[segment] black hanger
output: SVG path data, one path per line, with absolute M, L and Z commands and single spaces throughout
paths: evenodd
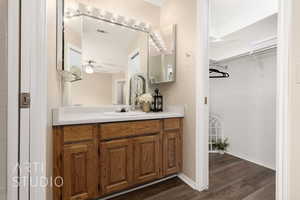
M 218 75 L 210 75 L 210 78 L 229 78 L 230 75 L 226 72 L 222 72 L 216 69 L 212 68 L 210 68 L 209 71 L 210 74 L 215 73 L 220 74 Z

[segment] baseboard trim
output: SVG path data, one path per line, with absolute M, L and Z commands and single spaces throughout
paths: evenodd
M 173 175 L 168 177 L 167 177 L 150 183 L 142 185 L 143 186 L 139 186 L 125 191 L 121 192 L 108 196 L 101 198 L 97 199 L 100 200 L 109 200 L 109 199 L 117 197 L 131 192 L 145 188 L 156 184 L 176 177 L 179 175 Z
M 109 199 L 117 197 L 131 192 L 145 188 L 159 183 L 173 178 L 177 177 L 183 181 L 184 183 L 188 185 L 195 190 L 198 190 L 196 182 L 191 179 L 184 174 L 182 173 L 179 174 L 170 176 L 153 182 L 140 186 L 134 188 L 121 192 L 108 196 L 101 198 L 97 199 L 100 200 L 109 200 Z
M 256 161 L 249 159 L 244 156 L 229 152 L 225 152 L 228 154 L 241 159 L 245 160 L 250 162 L 264 167 L 272 170 L 276 171 L 276 169 L 264 163 Z
M 196 182 L 191 179 L 184 174 L 183 173 L 179 173 L 181 174 L 178 174 L 178 178 L 179 178 L 185 183 L 195 190 L 198 190 Z

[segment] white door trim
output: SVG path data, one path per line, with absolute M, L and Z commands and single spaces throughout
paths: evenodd
M 277 100 L 276 133 L 277 137 L 276 150 L 276 166 L 277 171 L 276 182 L 276 200 L 289 200 L 288 189 L 288 164 L 289 152 L 288 148 L 289 146 L 288 142 L 289 136 L 288 137 L 289 131 L 289 67 L 290 45 L 291 32 L 292 10 L 292 0 L 280 0 L 279 3 L 280 11 L 279 9 L 278 24 L 278 55 L 277 78 Z
M 51 179 L 47 179 L 46 172 L 47 158 L 46 149 L 47 145 L 46 141 L 47 131 L 47 73 L 48 69 L 47 62 L 47 20 L 46 0 L 29 0 L 27 1 L 13 0 L 21 3 L 21 56 L 21 75 L 20 79 L 21 83 L 21 92 L 31 92 L 31 105 L 30 109 L 22 109 L 20 112 L 20 158 L 22 171 L 21 178 L 29 176 L 29 177 L 32 182 L 26 180 L 26 185 L 20 188 L 20 200 L 26 199 L 35 200 L 46 200 L 46 190 L 49 185 L 48 183 Z M 13 12 L 19 12 L 19 10 L 14 8 Z M 29 166 L 31 170 L 27 170 Z
M 204 104 L 205 97 L 209 97 L 209 67 L 208 69 L 209 63 L 208 47 L 209 43 L 209 0 L 197 0 L 197 36 L 196 69 L 195 77 L 196 83 L 196 135 L 196 190 L 202 191 L 208 189 L 209 183 L 209 160 L 208 156 L 209 148 L 208 150 L 209 141 L 208 137 L 209 125 L 209 106 Z
M 34 12 L 35 12 L 35 27 L 37 31 L 35 32 L 36 62 L 34 66 L 32 66 L 31 77 L 31 92 L 32 100 L 31 113 L 30 117 L 31 119 L 30 125 L 31 129 L 30 131 L 31 135 L 30 146 L 30 161 L 34 163 L 40 163 L 41 168 L 34 171 L 31 176 L 39 177 L 40 184 L 39 187 L 30 187 L 30 200 L 45 200 L 47 196 L 47 187 L 49 187 L 50 181 L 48 176 L 48 184 L 43 185 L 43 180 L 47 179 L 47 170 L 53 170 L 51 169 L 47 169 L 47 167 L 49 160 L 47 160 L 47 134 L 48 130 L 47 117 L 47 101 L 48 95 L 47 91 L 48 79 L 47 48 L 47 0 L 30 0 L 33 2 L 26 2 L 27 4 L 36 5 Z
M 20 35 L 21 40 L 20 47 L 20 78 L 19 76 L 20 84 L 20 93 L 31 93 L 31 77 L 31 71 L 35 66 L 36 52 L 34 40 L 35 32 L 35 20 L 30 21 L 35 17 L 35 12 L 33 11 L 36 5 L 30 5 L 20 0 L 20 10 L 21 14 L 20 23 Z M 30 164 L 30 141 L 31 137 L 30 128 L 30 108 L 23 108 L 19 110 L 19 143 L 20 147 L 19 156 L 20 181 L 19 188 L 19 200 L 30 200 Z
M 277 165 L 277 190 L 276 192 L 277 200 L 288 200 L 288 134 L 289 98 L 288 94 L 289 88 L 288 80 L 289 53 L 290 42 L 291 18 L 292 8 L 291 10 L 292 0 L 279 0 L 280 4 L 279 15 L 278 55 L 277 78 L 277 137 L 277 143 L 276 147 L 277 151 L 276 155 Z M 209 84 L 209 80 L 207 80 L 208 74 L 204 75 L 203 72 L 208 69 L 208 63 L 209 59 L 208 54 L 208 38 L 209 28 L 208 24 L 209 16 L 209 0 L 198 0 L 197 17 L 197 32 L 197 46 L 196 91 L 196 162 L 196 179 L 197 189 L 201 191 L 207 187 L 209 183 L 208 176 L 209 173 L 208 168 L 209 164 L 207 156 L 208 154 L 208 144 L 205 142 L 208 141 L 208 124 L 203 124 L 207 117 L 207 113 L 203 105 L 203 98 L 208 95 L 204 93 L 208 90 Z
M 50 177 L 47 177 L 47 170 L 53 170 L 51 169 L 47 169 L 48 158 L 47 157 L 47 134 L 48 130 L 47 121 L 47 85 L 48 75 L 47 52 L 47 11 L 46 0 L 29 0 L 25 3 L 31 5 L 31 10 L 28 6 L 28 12 L 34 13 L 31 19 L 32 26 L 23 27 L 32 34 L 31 38 L 33 38 L 31 45 L 31 52 L 34 56 L 33 61 L 31 64 L 31 76 L 30 81 L 32 102 L 30 112 L 30 161 L 33 166 L 37 165 L 39 167 L 34 167 L 31 173 L 31 178 L 38 178 L 39 184 L 37 187 L 30 187 L 30 200 L 45 200 L 47 196 L 47 187 L 49 187 Z M 48 181 L 48 185 L 45 181 Z
M 19 91 L 19 59 L 17 59 L 19 56 L 19 5 L 20 0 L 8 0 L 8 34 L 7 38 L 8 44 L 8 61 L 7 65 L 8 69 L 8 94 L 7 117 L 7 136 L 7 199 L 12 200 L 18 200 L 18 188 L 16 182 L 15 182 L 18 177 L 18 172 L 17 168 L 18 163 L 19 139 L 19 104 L 18 99 Z

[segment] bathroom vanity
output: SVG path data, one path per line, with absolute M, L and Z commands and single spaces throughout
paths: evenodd
M 183 125 L 182 121 L 183 115 L 178 113 L 165 112 L 167 113 L 152 113 L 128 114 L 112 116 L 100 114 L 97 117 L 90 114 L 84 114 L 79 115 L 69 114 L 73 117 L 62 117 L 58 120 L 54 120 L 54 177 L 63 177 L 63 187 L 54 187 L 54 200 L 79 200 L 92 199 L 105 196 L 143 185 L 181 172 L 182 164 L 182 143 Z M 84 115 L 88 115 L 91 117 L 84 117 Z
M 172 24 L 161 27 L 157 27 L 137 19 L 132 19 L 127 16 L 122 16 L 118 13 L 112 13 L 103 1 L 99 1 L 94 5 L 90 1 L 57 0 L 58 21 L 57 30 L 57 71 L 61 79 L 62 108 L 53 110 L 54 159 L 54 200 L 81 200 L 98 198 L 140 186 L 179 173 L 182 167 L 182 148 L 183 112 L 174 111 L 170 112 L 153 113 L 131 112 L 121 113 L 115 112 L 114 105 L 138 110 L 140 106 L 139 97 L 147 93 L 151 96 L 155 88 L 164 83 L 170 84 L 176 81 L 176 38 L 177 26 Z M 85 107 L 77 105 L 99 105 L 103 107 Z

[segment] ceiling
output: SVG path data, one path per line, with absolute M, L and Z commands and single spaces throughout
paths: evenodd
M 119 26 L 113 25 L 109 23 L 98 20 L 88 17 L 84 17 L 83 22 L 83 37 L 93 37 L 92 39 L 96 42 L 97 42 L 100 48 L 103 45 L 102 42 L 105 43 L 109 41 L 111 45 L 117 44 L 120 50 L 125 50 L 127 51 L 129 47 L 132 43 L 137 37 L 138 36 L 138 32 L 126 28 L 122 28 Z
M 240 30 L 222 37 L 222 39 L 218 41 L 210 42 L 210 58 L 214 60 L 221 60 L 237 55 L 242 54 L 246 52 L 249 52 L 261 45 L 265 45 L 264 42 L 265 41 L 276 39 L 277 31 L 278 16 L 279 15 L 275 14 L 271 16 L 259 21 Z
M 210 0 L 210 11 L 211 15 L 210 24 L 211 36 L 217 38 L 221 38 L 253 24 L 259 21 L 277 13 L 278 11 L 278 0 L 218 0 Z

